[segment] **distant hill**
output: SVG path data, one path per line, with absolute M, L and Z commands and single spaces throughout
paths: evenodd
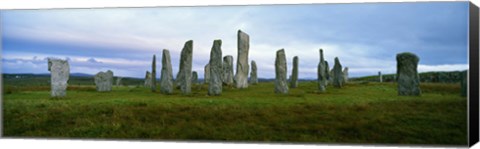
M 25 73 L 11 74 L 5 73 L 7 74 L 3 74 L 4 76 L 13 77 L 33 77 L 44 76 L 48 76 L 49 78 L 50 74 L 51 73 L 41 73 L 37 74 L 31 73 Z M 83 73 L 71 73 L 70 76 L 83 77 L 93 77 L 94 75 Z
M 50 84 L 50 74 L 39 74 L 27 73 L 23 73 L 21 74 L 4 74 L 2 75 L 3 79 L 3 85 L 12 86 L 49 86 Z M 82 73 L 71 73 L 69 79 L 68 84 L 75 85 L 94 85 L 94 75 Z M 143 79 L 133 78 L 127 77 L 123 77 L 122 80 L 122 84 L 125 85 L 143 85 L 144 81 Z M 116 83 L 117 77 L 114 77 L 114 84 Z
M 48 86 L 50 85 L 50 74 L 41 74 L 25 73 L 20 74 L 3 74 L 3 85 L 23 86 L 27 85 Z M 419 74 L 421 82 L 432 82 L 453 83 L 457 83 L 461 81 L 462 77 L 461 71 L 452 71 L 448 72 L 425 72 Z M 74 85 L 94 85 L 94 79 L 92 74 L 78 73 L 72 73 L 68 82 L 69 84 Z M 122 77 L 122 85 L 144 85 L 144 79 L 142 78 Z M 378 82 L 378 75 L 373 75 L 371 76 L 357 77 L 353 78 L 349 78 L 350 81 L 359 81 Z M 392 82 L 396 79 L 394 74 L 386 74 L 382 76 L 384 82 Z M 258 81 L 261 82 L 271 82 L 276 79 L 270 78 L 259 78 Z M 300 82 L 312 81 L 316 81 L 316 79 L 299 79 Z M 203 83 L 205 81 L 202 79 L 198 79 L 199 83 Z M 117 77 L 114 77 L 114 84 L 116 83 Z
M 83 73 L 71 73 L 70 76 L 85 77 L 92 77 L 95 75 Z
M 419 73 L 420 81 L 421 82 L 426 82 L 445 83 L 457 83 L 461 81 L 462 77 L 462 71 L 437 71 L 435 72 L 427 72 Z M 370 76 L 352 78 L 349 78 L 349 80 L 356 81 L 361 81 L 378 82 L 379 80 L 378 75 L 374 75 Z M 386 82 L 394 82 L 396 77 L 395 74 L 386 74 L 382 76 L 383 81 Z

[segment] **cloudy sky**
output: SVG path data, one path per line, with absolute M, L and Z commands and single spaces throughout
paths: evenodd
M 402 52 L 412 52 L 420 56 L 419 71 L 447 71 L 468 69 L 467 51 L 468 27 L 468 2 L 423 2 L 417 3 L 324 4 L 306 5 L 219 6 L 201 7 L 112 8 L 96 9 L 7 10 L 1 10 L 2 73 L 48 73 L 46 57 L 55 57 L 69 60 L 72 73 L 85 73 L 94 74 L 100 71 L 112 70 L 115 76 L 144 77 L 146 71 L 151 69 L 152 54 L 157 54 L 157 75 L 161 67 L 161 55 L 163 49 L 169 49 L 171 54 L 174 76 L 178 71 L 180 53 L 186 40 L 194 40 L 193 61 L 193 70 L 199 72 L 199 77 L 203 78 L 204 67 L 208 62 L 213 40 L 221 38 L 223 55 L 232 55 L 236 63 L 237 51 L 237 33 L 239 29 L 250 35 L 250 43 L 249 60 L 256 60 L 259 78 L 274 78 L 274 70 L 275 52 L 283 47 L 286 51 L 289 74 L 291 73 L 293 56 L 299 56 L 299 78 L 316 78 L 316 70 L 319 59 L 319 48 L 324 49 L 325 57 L 332 68 L 334 58 L 339 57 L 341 65 L 349 67 L 350 77 L 376 75 L 380 70 L 383 74 L 396 72 L 396 54 Z

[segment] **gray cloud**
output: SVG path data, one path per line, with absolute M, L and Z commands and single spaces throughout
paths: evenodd
M 300 77 L 314 78 L 319 57 L 318 49 L 324 48 L 326 60 L 333 64 L 334 57 L 339 57 L 343 65 L 349 67 L 352 76 L 371 75 L 379 71 L 386 72 L 394 72 L 396 53 L 408 51 L 416 53 L 421 59 L 420 64 L 427 70 L 440 70 L 446 68 L 437 66 L 463 66 L 467 63 L 466 24 L 468 3 L 405 3 L 383 4 L 355 4 L 251 6 L 197 7 L 187 7 L 112 9 L 38 10 L 6 11 L 2 15 L 4 46 L 3 57 L 11 60 L 18 55 L 35 56 L 39 55 L 48 56 L 71 57 L 72 70 L 93 73 L 111 68 L 121 75 L 143 77 L 145 70 L 150 70 L 151 56 L 157 54 L 157 64 L 161 63 L 161 49 L 170 49 L 174 74 L 178 71 L 180 52 L 186 40 L 194 40 L 193 61 L 193 69 L 199 73 L 199 77 L 203 78 L 203 68 L 208 62 L 213 39 L 222 39 L 222 55 L 232 55 L 236 63 L 237 54 L 236 31 L 240 29 L 250 34 L 250 49 L 249 60 L 256 60 L 260 78 L 274 78 L 273 68 L 275 51 L 282 48 L 286 50 L 289 73 L 291 68 L 291 58 L 298 55 L 300 59 Z M 21 64 L 9 62 L 3 70 L 11 70 Z M 33 73 L 38 70 L 32 68 Z

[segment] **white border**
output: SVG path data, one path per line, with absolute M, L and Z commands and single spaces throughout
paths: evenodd
M 155 142 L 135 141 L 131 140 L 123 141 L 83 140 L 35 139 L 21 139 L 1 138 L 0 143 L 1 149 L 10 148 L 47 148 L 51 149 L 60 148 L 78 149 L 91 148 L 113 148 L 117 149 L 130 148 L 192 148 L 206 148 L 210 149 L 221 148 L 246 148 L 250 149 L 263 148 L 288 148 L 303 149 L 318 148 L 337 149 L 360 148 L 370 148 L 389 149 L 395 148 L 426 149 L 434 147 L 422 147 L 416 146 L 412 147 L 406 146 L 364 145 L 334 145 L 322 144 L 316 145 L 306 144 L 302 145 L 282 144 L 262 144 L 226 142 L 222 143 L 174 142 Z M 78 0 L 0 0 L 0 9 L 38 9 L 61 8 L 93 8 L 116 7 L 143 7 L 166 6 L 185 6 L 230 5 L 247 5 L 270 4 L 300 4 L 323 3 L 354 3 L 377 2 L 424 2 L 429 0 L 341 0 L 278 0 L 231 0 L 227 1 L 217 0 L 165 0 L 161 1 L 149 0 L 98 0 L 94 1 Z M 472 0 L 473 3 L 480 7 L 480 0 Z M 480 145 L 478 144 L 472 148 L 480 149 Z M 449 1 L 447 0 L 433 0 L 436 1 Z M 448 147 L 440 147 L 443 148 L 450 148 Z
M 377 2 L 414 2 L 429 1 L 427 0 L 230 0 L 226 1 L 218 0 L 168 0 L 159 1 L 153 0 L 95 0 L 97 1 L 89 0 L 30 0 L 2 0 L 0 3 L 0 9 L 33 9 L 56 8 L 93 8 L 116 7 L 142 7 L 165 6 L 191 6 L 224 5 L 248 5 L 271 4 L 300 4 L 323 3 L 354 3 Z M 432 1 L 468 1 L 466 0 L 429 0 Z

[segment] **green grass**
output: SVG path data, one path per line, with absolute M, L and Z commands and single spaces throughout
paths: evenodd
M 163 95 L 157 92 L 153 93 L 144 87 L 114 87 L 112 92 L 100 93 L 95 91 L 94 86 L 69 86 L 66 98 L 50 98 L 49 87 L 12 87 L 3 93 L 3 133 L 5 137 L 39 137 L 54 138 L 127 139 L 170 140 L 184 140 L 243 141 L 337 143 L 428 144 L 453 145 L 467 145 L 467 103 L 465 97 L 461 97 L 459 84 L 422 84 L 423 95 L 419 97 L 397 96 L 396 83 L 351 83 L 340 89 L 328 87 L 326 93 L 316 93 L 316 82 L 301 82 L 298 88 L 290 89 L 289 95 L 275 95 L 273 89 L 273 83 L 261 83 L 245 89 L 237 89 L 225 87 L 221 96 L 207 96 L 207 85 L 194 86 L 192 95 L 184 96 L 177 89 L 173 95 Z

